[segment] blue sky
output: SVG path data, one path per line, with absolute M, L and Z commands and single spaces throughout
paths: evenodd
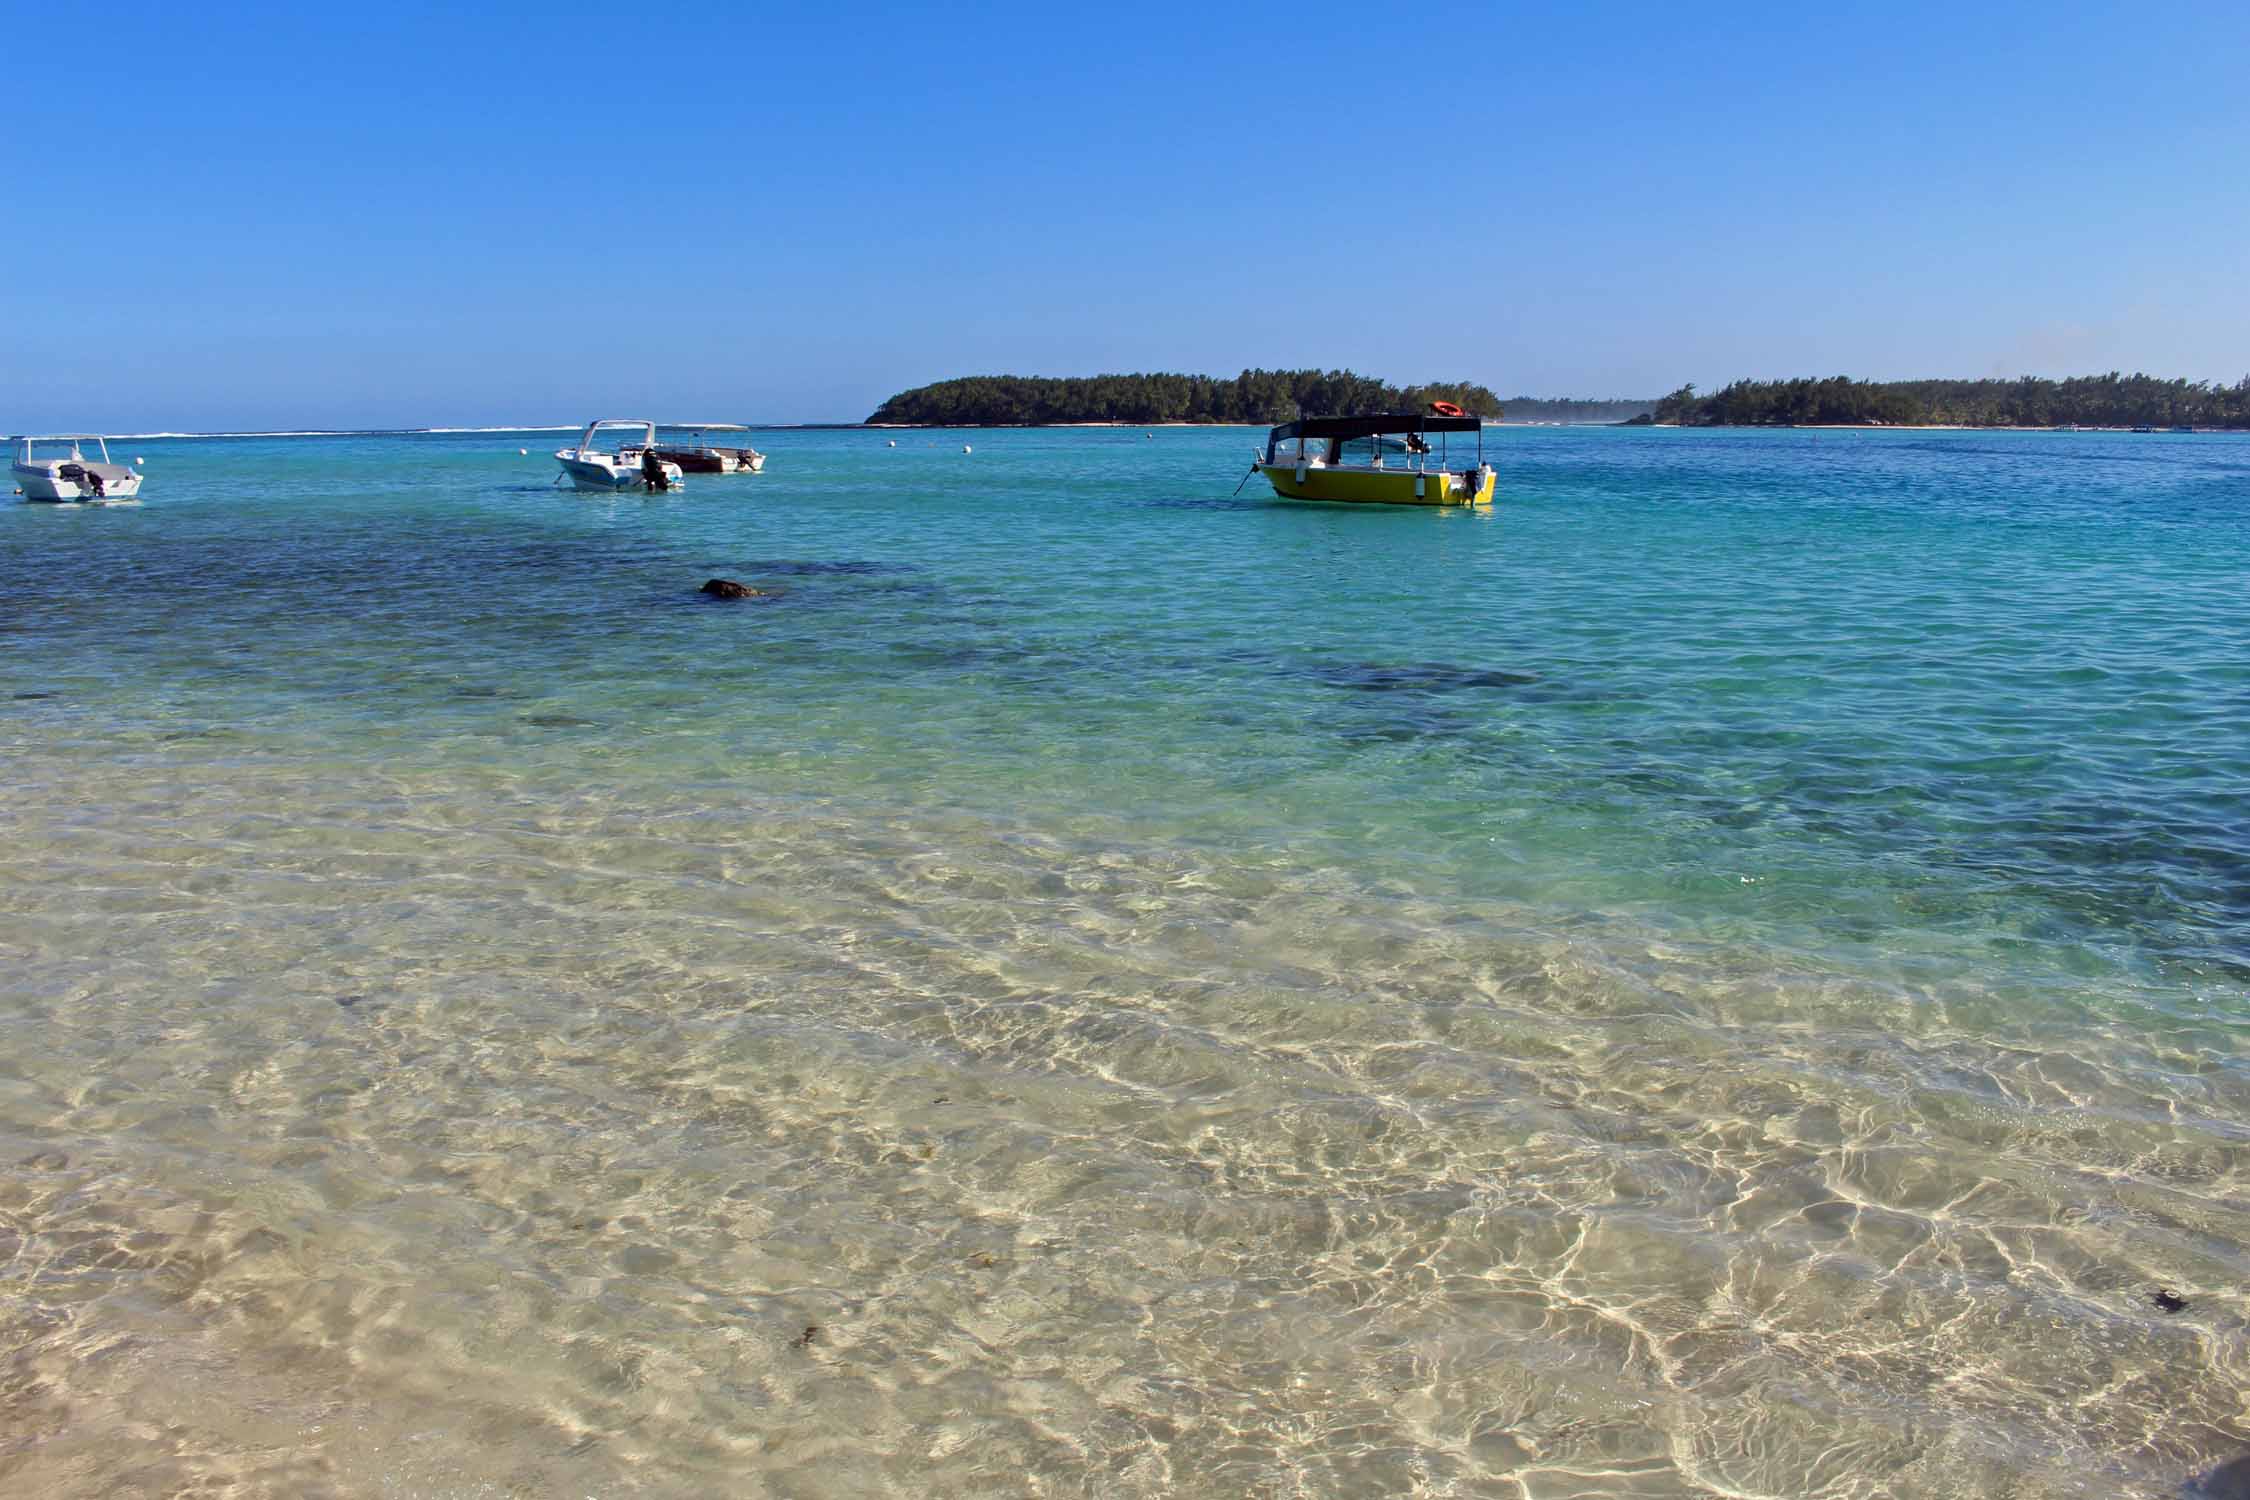
M 5 0 L 0 45 L 12 99 L 0 146 L 14 211 L 0 248 L 0 431 L 85 426 L 126 430 L 567 422 L 607 413 L 761 422 L 858 419 L 891 391 L 948 375 L 1342 365 L 1396 379 L 1474 378 L 1509 394 L 1645 395 L 1744 376 L 2069 374 L 2122 368 L 2234 381 L 2250 363 L 2250 5 L 1621 7 L 671 7 L 640 14 L 594 7 L 64 7 Z

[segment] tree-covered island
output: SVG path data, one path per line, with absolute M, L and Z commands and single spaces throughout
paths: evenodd
M 1738 381 L 1706 396 L 1688 384 L 1657 401 L 1514 397 L 1504 401 L 1486 386 L 1463 380 L 1400 386 L 1349 371 L 1246 369 L 1234 377 L 1169 374 L 1119 374 L 1072 378 L 973 376 L 940 381 L 894 395 L 866 419 L 871 426 L 1027 426 L 1084 423 L 1194 423 L 1267 425 L 1312 416 L 1424 410 L 1431 402 L 1449 402 L 1487 420 L 1698 426 L 1782 426 L 2155 427 L 2250 428 L 2250 376 L 2233 385 L 2117 373 L 2064 379 L 1863 381 L 1847 378 Z
M 1193 423 L 1265 425 L 1291 421 L 1302 415 L 1348 415 L 1381 411 L 1422 410 L 1431 402 L 1452 402 L 1468 413 L 1498 420 L 1503 405 L 1490 389 L 1470 382 L 1439 382 L 1401 387 L 1348 371 L 1246 369 L 1232 378 L 1177 374 L 1123 374 L 1073 378 L 974 376 L 941 381 L 892 396 L 867 419 L 869 425 L 934 426 L 1002 426 L 1113 422 L 1130 424 Z
M 2066 379 L 1858 381 L 1843 377 L 1773 381 L 1737 381 L 1710 395 L 1699 395 L 1691 384 L 1665 396 L 1641 422 L 1687 426 L 1913 426 L 2050 427 L 2054 426 L 2250 428 L 2250 376 L 2234 386 L 2115 373 Z

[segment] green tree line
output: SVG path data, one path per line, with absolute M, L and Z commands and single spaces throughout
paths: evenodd
M 1698 395 L 1691 384 L 1660 399 L 1649 421 L 1687 426 L 1768 425 L 2160 426 L 2250 428 L 2250 376 L 2233 386 L 2112 372 L 2102 375 L 2055 380 L 2028 376 L 2013 380 L 1854 381 L 1845 377 L 1775 381 L 1737 381 L 1710 395 Z
M 1246 369 L 1233 378 L 1177 374 L 1120 374 L 1073 378 L 974 376 L 943 381 L 895 394 L 866 419 L 871 424 L 944 426 L 1033 425 L 1084 422 L 1160 423 L 1165 422 L 1276 424 L 1305 416 L 1424 410 L 1429 402 L 1449 401 L 1470 413 L 1498 420 L 1503 405 L 1490 389 L 1470 382 L 1438 382 L 1401 387 L 1348 371 Z

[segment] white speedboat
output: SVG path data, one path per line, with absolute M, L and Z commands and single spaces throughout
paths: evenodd
M 97 435 L 23 436 L 10 472 L 26 500 L 67 503 L 127 501 L 137 498 L 143 475 L 126 465 L 111 462 L 104 438 Z
M 655 423 L 640 420 L 604 419 L 589 423 L 575 447 L 558 450 L 555 455 L 565 476 L 580 490 L 613 491 L 650 484 L 651 470 L 663 477 L 663 488 L 679 488 L 682 472 L 679 466 L 649 452 L 655 445 Z M 615 448 L 605 449 L 599 446 L 604 431 L 615 431 Z M 627 431 L 638 435 L 636 440 L 626 440 Z

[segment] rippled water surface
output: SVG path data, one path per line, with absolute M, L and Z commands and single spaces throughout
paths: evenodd
M 1503 503 L 1490 514 L 1280 506 L 1234 486 L 1250 432 L 772 433 L 770 473 L 612 499 L 551 489 L 551 435 L 150 442 L 143 504 L 0 510 L 0 1489 L 49 1496 L 2166 1496 L 2250 1448 L 2250 437 L 2195 435 L 1495 430 Z M 740 604 L 697 595 L 714 574 L 774 591 Z

